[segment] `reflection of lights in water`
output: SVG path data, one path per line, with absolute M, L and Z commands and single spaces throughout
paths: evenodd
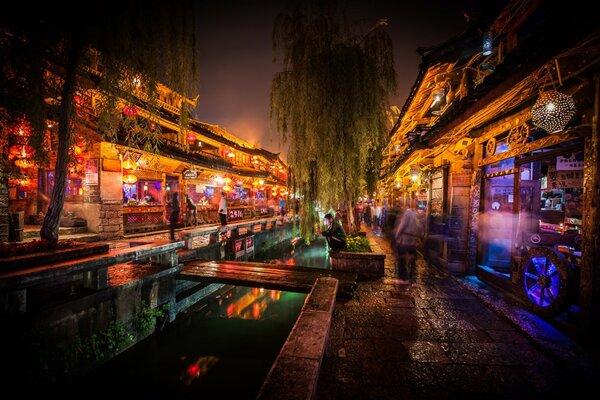
M 253 288 L 237 299 L 233 300 L 226 308 L 226 314 L 228 318 L 255 319 L 260 319 L 270 304 L 276 301 L 279 301 L 281 297 L 281 291 L 275 290 L 270 290 L 268 291 L 263 288 Z M 229 294 L 225 297 L 230 298 Z
M 202 377 L 206 375 L 209 369 L 219 361 L 219 358 L 212 356 L 206 356 L 198 358 L 193 364 L 188 365 L 184 372 L 181 375 L 179 379 L 185 381 L 186 385 L 190 385 L 194 380 Z

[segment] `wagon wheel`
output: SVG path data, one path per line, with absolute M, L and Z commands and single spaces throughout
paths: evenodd
M 488 140 L 486 146 L 486 154 L 487 156 L 491 156 L 495 154 L 496 148 L 496 142 L 495 138 L 492 138 Z
M 570 294 L 573 284 L 570 279 L 570 269 L 566 260 L 562 255 L 546 247 L 533 247 L 528 252 L 527 258 L 525 260 L 523 271 L 523 288 L 530 308 L 539 315 L 546 317 L 555 317 L 563 314 L 568 308 L 570 304 Z
M 529 137 L 530 131 L 529 127 L 526 123 L 519 126 L 512 128 L 508 136 L 508 142 L 510 149 L 513 149 L 526 143 L 526 142 Z

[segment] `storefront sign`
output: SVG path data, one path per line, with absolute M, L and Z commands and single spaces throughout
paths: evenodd
M 583 170 L 555 170 L 549 169 L 548 173 L 547 184 L 548 189 L 575 188 L 579 188 L 583 187 Z
M 98 159 L 87 159 L 85 162 L 85 185 L 98 185 Z
M 198 174 L 196 169 L 186 169 L 184 170 L 183 171 L 183 178 L 186 179 L 197 179 Z
M 584 167 L 583 152 L 577 152 L 572 154 L 568 157 L 560 156 L 557 157 L 556 170 L 560 171 L 573 170 L 583 170 Z

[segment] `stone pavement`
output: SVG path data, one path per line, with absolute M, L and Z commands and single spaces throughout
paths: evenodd
M 317 390 L 317 399 L 504 399 L 561 398 L 595 388 L 585 376 L 600 376 L 591 370 L 588 374 L 580 374 L 535 344 L 512 322 L 499 316 L 456 279 L 419 260 L 415 282 L 411 285 L 395 279 L 393 254 L 386 239 L 373 236 L 386 254 L 385 277 L 377 280 L 360 282 L 354 298 L 336 305 L 328 349 L 323 360 Z

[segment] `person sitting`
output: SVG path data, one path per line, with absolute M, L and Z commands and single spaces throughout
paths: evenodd
M 326 237 L 329 247 L 334 251 L 339 251 L 344 249 L 346 245 L 346 234 L 340 222 L 339 221 L 335 221 L 333 215 L 328 212 L 324 217 L 324 222 L 327 228 L 322 234 Z

